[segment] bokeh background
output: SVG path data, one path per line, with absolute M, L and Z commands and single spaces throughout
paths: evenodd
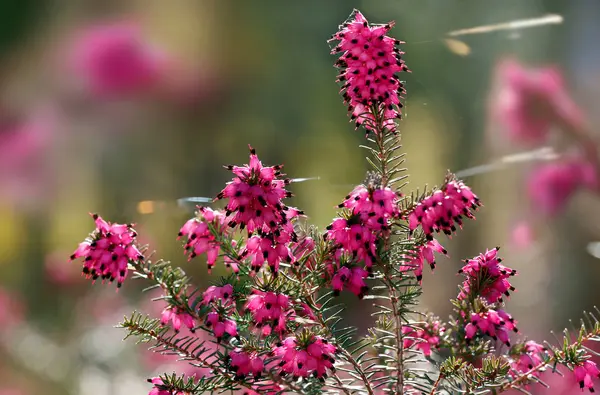
M 183 266 L 202 285 L 211 282 L 201 261 L 186 262 L 175 234 L 192 212 L 177 206 L 175 200 L 187 196 L 215 196 L 230 176 L 220 165 L 247 161 L 247 145 L 252 143 L 265 163 L 283 163 L 290 177 L 321 177 L 316 181 L 293 184 L 294 202 L 320 227 L 335 217 L 335 207 L 369 169 L 359 146 L 365 136 L 350 125 L 335 82 L 336 73 L 327 40 L 356 6 L 373 22 L 397 21 L 392 35 L 407 42 L 405 59 L 412 73 L 405 75 L 407 95 L 401 129 L 412 188 L 440 184 L 447 169 L 458 171 L 520 150 L 496 136 L 504 132 L 489 118 L 494 99 L 493 73 L 498 62 L 511 57 L 528 66 L 557 65 L 562 71 L 569 91 L 594 131 L 600 121 L 599 2 L 595 0 L 555 1 L 362 0 L 250 1 L 159 0 L 69 1 L 20 0 L 0 2 L 0 395 L 74 394 L 88 395 L 145 394 L 150 388 L 144 380 L 157 372 L 172 371 L 173 359 L 153 356 L 132 341 L 121 342 L 124 332 L 112 327 L 134 308 L 155 315 L 162 309 L 139 292 L 144 286 L 130 281 L 117 294 L 113 286 L 94 285 L 80 276 L 80 265 L 67 262 L 71 252 L 94 226 L 87 213 L 96 211 L 112 221 L 136 223 L 141 237 L 161 256 Z M 499 244 L 507 264 L 520 272 L 508 308 L 531 339 L 543 340 L 599 301 L 600 262 L 587 252 L 588 243 L 600 240 L 597 194 L 578 192 L 559 215 L 540 215 L 525 194 L 524 179 L 533 164 L 524 163 L 466 179 L 486 205 L 458 236 L 445 241 L 451 259 L 440 258 L 436 273 L 425 273 L 423 307 L 445 317 L 451 312 L 448 299 L 456 295 L 460 261 Z M 563 15 L 563 24 L 459 37 L 468 50 L 449 47 L 442 39 L 451 30 L 541 16 L 550 13 Z M 116 72 L 98 70 L 93 48 L 101 48 L 112 34 L 128 39 L 138 57 L 115 54 Z M 347 319 L 364 327 L 368 306 L 355 304 Z M 543 393 L 569 393 L 569 389 L 555 389 Z

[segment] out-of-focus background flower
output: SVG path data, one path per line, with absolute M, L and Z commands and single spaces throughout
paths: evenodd
M 599 262 L 585 248 L 600 237 L 597 210 L 599 203 L 591 141 L 599 124 L 600 73 L 598 44 L 600 5 L 596 0 L 560 1 L 465 1 L 351 0 L 286 2 L 121 0 L 117 1 L 22 1 L 0 3 L 0 395 L 58 394 L 147 394 L 145 379 L 158 372 L 173 371 L 174 359 L 150 354 L 141 346 L 121 341 L 124 332 L 112 327 L 134 308 L 158 317 L 161 305 L 138 293 L 144 286 L 131 280 L 119 291 L 83 280 L 79 265 L 66 261 L 77 245 L 94 226 L 87 212 L 98 212 L 111 221 L 135 222 L 141 238 L 162 256 L 184 266 L 201 285 L 212 282 L 200 261 L 186 262 L 176 237 L 179 226 L 192 214 L 174 203 L 184 196 L 214 196 L 230 176 L 220 165 L 246 162 L 249 142 L 255 147 L 266 164 L 283 163 L 289 176 L 321 178 L 293 185 L 294 201 L 319 227 L 331 222 L 337 204 L 363 177 L 368 166 L 359 147 L 365 135 L 353 129 L 340 98 L 327 39 L 356 6 L 373 22 L 397 21 L 391 35 L 408 42 L 403 47 L 411 74 L 405 74 L 407 96 L 401 129 L 412 188 L 440 184 L 447 169 L 458 171 L 532 148 L 550 147 L 558 158 L 544 165 L 528 161 L 466 178 L 486 206 L 453 240 L 444 242 L 452 258 L 441 258 L 435 274 L 425 273 L 423 306 L 445 318 L 451 309 L 447 300 L 457 294 L 459 261 L 499 244 L 506 263 L 519 271 L 509 309 L 529 338 L 541 341 L 598 302 Z M 559 14 L 563 23 L 446 38 L 449 31 L 536 17 Z M 361 303 L 348 314 L 349 321 L 363 326 L 367 303 Z M 560 385 L 543 393 L 571 393 L 575 385 Z M 518 101 L 534 90 L 534 108 Z M 589 140 L 577 138 L 583 124 Z M 538 117 L 527 125 L 527 114 Z M 522 76 L 520 68 L 534 70 Z

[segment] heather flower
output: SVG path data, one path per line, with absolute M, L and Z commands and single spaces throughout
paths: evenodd
M 529 341 L 524 344 L 515 346 L 516 350 L 510 352 L 516 357 L 511 365 L 512 369 L 518 374 L 527 372 L 544 362 L 544 356 L 546 352 L 546 348 L 534 341 Z M 537 371 L 530 373 L 538 377 L 540 376 L 541 371 Z
M 369 289 L 364 280 L 369 276 L 369 271 L 357 266 L 350 268 L 346 266 L 342 266 L 336 271 L 331 280 L 334 295 L 338 295 L 344 288 L 357 295 L 361 300 L 365 295 Z
M 332 50 L 333 54 L 342 53 L 335 66 L 341 70 L 337 80 L 343 82 L 342 90 L 344 99 L 350 113 L 357 126 L 364 125 L 367 130 L 377 133 L 376 123 L 380 121 L 388 130 L 395 130 L 394 119 L 401 116 L 401 95 L 406 91 L 395 73 L 408 70 L 401 57 L 403 52 L 396 48 L 401 42 L 385 35 L 394 26 L 393 22 L 383 25 L 370 25 L 366 19 L 359 11 L 355 11 L 352 19 L 341 26 L 340 31 L 333 35 L 332 39 L 340 43 Z
M 295 258 L 290 249 L 289 245 L 291 241 L 290 234 L 283 232 L 278 236 L 273 233 L 254 235 L 247 240 L 246 245 L 240 254 L 241 258 L 249 257 L 252 269 L 256 272 L 260 270 L 264 263 L 266 262 L 274 274 L 278 273 L 280 262 L 294 263 Z
M 185 393 L 178 391 L 173 392 L 173 391 L 165 386 L 163 380 L 159 377 L 154 377 L 156 378 L 148 379 L 148 382 L 152 383 L 154 386 L 148 395 L 184 395 Z
M 237 325 L 235 321 L 231 319 L 225 317 L 221 312 L 214 311 L 207 314 L 205 321 L 205 325 L 211 328 L 214 336 L 217 338 L 217 342 L 220 342 L 223 337 L 226 334 L 232 337 L 238 337 Z
M 469 187 L 465 185 L 462 181 L 454 180 L 450 180 L 445 184 L 441 190 L 438 190 L 418 203 L 408 217 L 410 231 L 413 231 L 420 225 L 424 233 L 428 240 L 432 240 L 434 232 L 442 232 L 449 236 L 456 231 L 456 225 L 462 228 L 462 217 L 474 218 L 472 211 L 476 210 L 480 205 L 479 200 Z
M 527 192 L 534 208 L 546 214 L 553 215 L 558 213 L 563 210 L 569 200 L 580 187 L 588 187 L 594 189 L 598 186 L 598 178 L 592 165 L 578 158 L 567 158 L 569 159 L 542 164 L 536 167 L 530 174 L 527 181 Z
M 236 175 L 218 195 L 216 199 L 229 199 L 226 208 L 226 213 L 232 227 L 239 225 L 240 229 L 247 228 L 249 235 L 257 230 L 267 233 L 284 230 L 290 234 L 294 233 L 290 220 L 302 214 L 299 210 L 285 206 L 281 200 L 292 195 L 284 188 L 290 181 L 280 179 L 282 166 L 265 167 L 258 158 L 254 149 L 250 146 L 250 159 L 249 164 L 242 166 L 227 166 Z
M 495 340 L 499 340 L 509 346 L 510 346 L 509 334 L 510 331 L 518 332 L 516 325 L 516 321 L 507 313 L 503 310 L 497 310 L 489 309 L 488 311 L 477 313 L 471 313 L 470 321 L 465 328 L 465 339 L 469 340 L 473 339 L 476 335 L 481 334 L 492 337 Z
M 201 303 L 204 305 L 207 305 L 212 302 L 219 302 L 223 305 L 229 305 L 233 300 L 233 296 L 234 290 L 232 284 L 227 284 L 221 287 L 213 286 L 209 286 L 203 294 L 203 299 Z
M 81 80 L 92 94 L 102 96 L 110 97 L 143 93 L 155 88 L 163 77 L 165 66 L 164 55 L 159 52 L 143 35 L 140 27 L 133 23 L 109 23 L 89 27 L 76 41 L 73 46 L 71 56 L 71 67 L 75 76 Z
M 593 385 L 593 379 L 600 378 L 600 371 L 594 362 L 589 360 L 585 360 L 581 365 L 575 367 L 573 371 L 575 378 L 579 385 L 582 390 L 585 388 L 589 389 L 590 392 L 595 392 Z
M 505 126 L 508 137 L 517 143 L 530 144 L 539 144 L 545 141 L 552 125 L 557 122 L 564 123 L 577 128 L 582 122 L 582 114 L 566 91 L 562 77 L 558 70 L 552 67 L 533 69 L 526 69 L 514 60 L 508 60 L 499 64 L 497 71 L 498 81 L 500 88 L 497 99 L 493 104 L 493 111 L 495 118 Z
M 185 237 L 187 238 L 184 248 L 189 261 L 201 253 L 206 253 L 209 273 L 214 266 L 219 255 L 221 245 L 215 234 L 225 234 L 227 229 L 226 224 L 226 217 L 222 211 L 200 206 L 197 218 L 193 218 L 187 221 L 179 231 L 178 238 Z
M 371 268 L 376 259 L 376 248 L 377 234 L 373 233 L 371 229 L 363 225 L 357 215 L 353 215 L 348 218 L 337 218 L 327 227 L 326 238 L 339 246 L 338 255 L 349 254 L 357 262 L 363 262 L 367 268 Z
M 461 290 L 458 296 L 459 300 L 467 299 L 471 296 L 479 296 L 488 302 L 492 304 L 502 300 L 503 295 L 510 296 L 510 291 L 514 291 L 515 289 L 508 280 L 512 276 L 516 275 L 516 270 L 507 267 L 501 264 L 501 259 L 497 256 L 498 248 L 493 248 L 478 256 L 466 261 L 464 267 L 458 272 L 463 274 L 467 277 L 462 284 Z
M 264 369 L 264 361 L 254 352 L 248 352 L 244 351 L 240 348 L 236 348 L 229 353 L 228 358 L 229 369 L 235 373 L 237 379 L 242 379 L 248 375 L 252 375 L 255 379 L 259 379 Z
M 131 225 L 119 224 L 112 224 L 103 220 L 102 218 L 95 214 L 93 215 L 96 225 L 96 230 L 83 242 L 79 246 L 70 259 L 84 258 L 83 267 L 83 273 L 86 277 L 95 280 L 100 277 L 104 280 L 111 282 L 117 279 L 117 286 L 120 287 L 124 281 L 127 275 L 129 263 L 139 263 L 144 260 L 144 257 L 135 245 L 136 234 Z
M 289 297 L 285 294 L 272 292 L 266 292 L 258 290 L 253 290 L 252 294 L 248 298 L 245 307 L 252 315 L 254 325 L 261 330 L 263 336 L 267 336 L 274 332 L 280 336 L 287 331 L 287 323 L 295 318 L 295 313 Z
M 359 185 L 353 190 L 339 206 L 347 208 L 353 213 L 359 216 L 363 224 L 374 231 L 386 230 L 390 227 L 390 220 L 399 217 L 398 198 L 398 194 L 388 187 L 383 189 L 379 188 L 368 188 L 363 185 Z
M 439 320 L 430 320 L 432 321 L 421 324 L 406 325 L 402 327 L 402 332 L 405 336 L 403 342 L 403 348 L 409 348 L 415 346 L 415 348 L 423 352 L 426 357 L 430 357 L 432 348 L 436 349 L 439 348 L 440 342 L 440 337 L 445 330 Z
M 447 250 L 435 239 L 433 239 L 418 247 L 414 254 L 411 254 L 405 257 L 406 261 L 400 267 L 400 271 L 406 272 L 409 271 L 413 271 L 418 282 L 421 283 L 423 275 L 422 275 L 425 262 L 428 263 L 432 270 L 434 270 L 436 264 L 434 252 L 437 252 L 447 256 Z
M 193 334 L 195 331 L 195 322 L 194 317 L 184 310 L 178 307 L 169 306 L 162 311 L 161 318 L 161 324 L 166 326 L 170 322 L 175 332 L 179 332 L 182 324 L 185 325 Z
M 334 355 L 337 348 L 326 340 L 319 336 L 310 335 L 312 336 L 305 341 L 301 341 L 297 338 L 293 337 L 288 337 L 280 343 L 273 349 L 273 353 L 279 361 L 280 375 L 292 374 L 294 378 L 301 377 L 306 378 L 312 375 L 318 378 L 327 378 L 327 370 L 334 371 L 333 365 L 335 361 Z

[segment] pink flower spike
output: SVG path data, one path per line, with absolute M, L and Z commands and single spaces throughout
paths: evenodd
M 600 378 L 600 371 L 594 362 L 589 360 L 585 360 L 581 365 L 575 367 L 573 371 L 574 376 L 579 385 L 582 390 L 586 388 L 591 392 L 595 392 L 593 380 Z
M 401 117 L 401 96 L 405 91 L 396 73 L 408 70 L 401 56 L 403 52 L 396 48 L 401 42 L 385 35 L 394 26 L 393 22 L 383 25 L 370 25 L 366 19 L 359 11 L 355 10 L 348 21 L 341 26 L 339 31 L 335 33 L 330 41 L 339 41 L 338 45 L 332 50 L 332 54 L 342 53 L 335 65 L 340 71 L 338 81 L 342 83 L 343 96 L 352 120 L 356 123 L 357 127 L 362 125 L 368 130 L 378 134 L 376 123 L 380 122 L 386 128 L 392 131 L 396 128 L 394 120 Z
M 500 89 L 497 95 L 497 99 L 493 104 L 493 116 L 505 126 L 508 137 L 515 142 L 527 145 L 538 145 L 546 141 L 551 126 L 558 122 L 578 129 L 583 122 L 583 115 L 567 92 L 561 75 L 557 69 L 551 67 L 532 69 L 527 69 L 514 60 L 508 60 L 499 63 L 496 73 Z
M 129 22 L 118 22 L 92 26 L 81 32 L 74 42 L 70 55 L 70 67 L 76 77 L 80 79 L 92 94 L 101 97 L 107 97 L 126 96 L 146 92 L 157 87 L 159 82 L 163 79 L 166 63 L 165 56 L 144 37 L 140 28 L 137 24 Z
M 193 333 L 195 332 L 195 321 L 193 317 L 187 312 L 180 309 L 180 308 L 169 306 L 162 311 L 161 318 L 161 325 L 167 325 L 170 321 L 175 332 L 179 332 L 182 324 L 186 327 Z
M 131 225 L 113 224 L 105 221 L 99 216 L 94 214 L 93 217 L 97 227 L 84 242 L 83 241 L 71 256 L 71 261 L 79 258 L 83 258 L 83 273 L 86 277 L 95 280 L 101 276 L 103 282 L 107 279 L 110 283 L 117 279 L 117 286 L 120 287 L 126 278 L 129 268 L 129 263 L 140 264 L 145 258 L 135 245 L 137 233 L 133 229 Z

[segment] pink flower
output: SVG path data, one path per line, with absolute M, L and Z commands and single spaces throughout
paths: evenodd
M 275 232 L 273 233 L 266 233 L 254 235 L 247 240 L 246 245 L 240 254 L 240 258 L 251 257 L 251 268 L 257 273 L 261 268 L 266 262 L 274 274 L 278 273 L 280 262 L 294 263 L 295 257 L 290 249 L 290 244 L 292 240 L 292 236 L 286 232 Z
M 295 318 L 295 313 L 289 297 L 283 293 L 265 292 L 254 289 L 248 299 L 244 307 L 252 314 L 253 322 L 257 328 L 261 328 L 263 337 L 270 335 L 273 331 L 280 336 L 287 332 L 287 323 Z
M 236 373 L 236 379 L 240 380 L 251 374 L 255 379 L 259 379 L 264 369 L 264 361 L 254 352 L 248 352 L 244 351 L 240 348 L 237 348 L 229 352 L 228 361 L 229 369 Z
M 81 80 L 92 94 L 104 97 L 110 97 L 143 93 L 155 88 L 163 77 L 166 63 L 163 54 L 144 37 L 140 27 L 134 23 L 126 22 L 117 22 L 90 26 L 75 41 L 71 50 L 70 59 L 70 66 L 75 76 Z
M 312 375 L 318 378 L 327 378 L 327 370 L 335 371 L 333 365 L 335 361 L 334 355 L 338 349 L 320 336 L 312 336 L 306 342 L 302 342 L 298 339 L 294 337 L 288 337 L 280 343 L 273 350 L 274 354 L 279 361 L 280 373 L 282 376 L 290 374 L 294 377 L 301 377 L 306 378 Z
M 268 167 L 263 166 L 254 149 L 250 147 L 250 160 L 248 165 L 242 166 L 227 166 L 234 173 L 235 177 L 218 195 L 216 199 L 229 199 L 226 208 L 226 214 L 230 221 L 229 226 L 233 227 L 239 225 L 241 229 L 247 228 L 249 233 L 259 230 L 266 233 L 284 230 L 288 233 L 293 233 L 293 226 L 290 220 L 303 213 L 297 210 L 284 205 L 282 199 L 293 196 L 284 188 L 290 181 L 276 178 L 281 175 L 281 165 Z
M 472 211 L 476 210 L 480 205 L 479 199 L 462 181 L 454 180 L 450 180 L 445 184 L 441 190 L 438 190 L 418 203 L 412 212 L 408 215 L 409 227 L 412 232 L 420 225 L 428 240 L 433 240 L 433 233 L 443 231 L 446 235 L 450 235 L 456 231 L 456 224 L 462 228 L 462 217 L 474 218 Z
M 226 334 L 232 337 L 238 337 L 237 325 L 235 321 L 231 319 L 227 318 L 222 314 L 218 312 L 213 311 L 208 314 L 205 321 L 205 325 L 212 328 L 213 333 L 219 343 L 225 334 Z
M 578 382 L 581 389 L 588 388 L 590 392 L 594 392 L 593 379 L 600 378 L 600 371 L 594 362 L 589 360 L 587 360 L 580 365 L 574 368 L 573 373 L 577 382 Z
M 137 233 L 132 229 L 132 225 L 118 224 L 112 224 L 105 221 L 97 215 L 92 214 L 96 224 L 96 228 L 85 241 L 81 243 L 70 259 L 84 258 L 83 267 L 83 273 L 86 277 L 95 280 L 99 277 L 110 282 L 117 280 L 117 286 L 120 287 L 124 281 L 127 275 L 129 262 L 140 264 L 145 258 L 138 249 L 135 244 Z
M 338 246 L 338 255 L 349 254 L 352 261 L 363 262 L 367 268 L 371 268 L 376 259 L 376 248 L 377 234 L 367 227 L 362 224 L 358 215 L 353 215 L 348 218 L 336 218 L 327 228 L 326 237 Z
M 415 348 L 421 350 L 426 357 L 431 356 L 431 348 L 439 348 L 441 334 L 445 331 L 439 320 L 431 320 L 431 322 L 427 322 L 423 324 L 414 324 L 410 326 L 403 326 L 402 333 L 406 336 L 403 341 L 403 348 L 409 348 L 416 344 Z
M 355 214 L 359 215 L 363 224 L 374 231 L 389 229 L 390 221 L 399 216 L 398 200 L 398 196 L 391 188 L 368 188 L 363 185 L 359 185 L 353 190 L 339 206 L 341 208 L 345 207 L 349 209 Z
M 501 88 L 493 109 L 495 118 L 505 126 L 509 138 L 518 143 L 529 144 L 539 144 L 545 141 L 552 125 L 558 121 L 578 128 L 582 121 L 582 114 L 568 94 L 559 71 L 552 67 L 533 69 L 526 69 L 514 60 L 509 60 L 499 63 L 497 70 L 498 81 Z
M 0 288 L 0 328 L 7 329 L 14 327 L 23 322 L 24 318 L 24 307 L 16 295 L 3 288 Z
M 436 239 L 432 239 L 421 246 L 419 246 L 415 254 L 404 257 L 408 260 L 401 265 L 399 270 L 404 272 L 413 271 L 418 282 L 421 283 L 424 263 L 427 262 L 433 271 L 436 264 L 434 252 L 435 252 L 447 255 L 447 251 Z
M 510 315 L 503 310 L 497 310 L 489 309 L 488 311 L 477 313 L 471 313 L 470 321 L 465 328 L 465 339 L 469 340 L 480 334 L 492 337 L 495 340 L 499 340 L 509 346 L 510 346 L 509 332 L 513 331 L 517 334 L 516 322 Z
M 458 296 L 459 300 L 467 299 L 471 296 L 480 296 L 489 303 L 502 302 L 503 295 L 510 296 L 509 291 L 514 291 L 515 289 L 508 280 L 512 276 L 516 275 L 516 270 L 507 267 L 501 264 L 501 259 L 497 257 L 498 248 L 495 248 L 466 261 L 466 263 L 459 272 L 466 276 Z
M 331 282 L 332 287 L 336 296 L 345 288 L 356 295 L 361 299 L 365 296 L 369 289 L 364 280 L 369 276 L 369 271 L 357 266 L 351 268 L 344 266 L 338 269 L 333 276 Z
M 176 391 L 174 392 L 166 386 L 164 384 L 163 380 L 159 377 L 154 377 L 156 378 L 148 379 L 148 382 L 152 383 L 154 386 L 148 395 L 184 395 L 184 393 L 180 391 Z
M 223 305 L 229 305 L 233 300 L 233 294 L 234 290 L 232 284 L 227 284 L 221 287 L 211 286 L 203 293 L 203 297 L 202 304 L 207 305 L 212 302 L 219 302 Z
M 195 331 L 195 322 L 194 317 L 187 312 L 178 307 L 169 306 L 162 311 L 161 318 L 161 325 L 167 325 L 170 321 L 175 332 L 179 332 L 182 324 L 185 325 L 193 334 Z
M 206 253 L 209 273 L 214 266 L 219 255 L 221 242 L 217 239 L 217 235 L 225 236 L 227 230 L 227 226 L 225 214 L 219 210 L 214 210 L 207 207 L 199 207 L 198 218 L 193 218 L 187 221 L 179 231 L 178 238 L 185 237 L 187 238 L 184 248 L 189 260 L 201 254 Z
M 408 70 L 401 57 L 403 52 L 396 48 L 401 42 L 385 35 L 394 26 L 393 22 L 383 25 L 369 25 L 367 20 L 360 12 L 355 10 L 352 19 L 342 25 L 340 31 L 333 35 L 332 40 L 339 41 L 338 45 L 332 50 L 332 54 L 342 53 L 335 66 L 341 70 L 337 80 L 345 83 L 342 87 L 343 95 L 352 119 L 356 122 L 357 127 L 363 125 L 368 131 L 379 132 L 375 126 L 380 117 L 383 125 L 390 130 L 395 130 L 394 119 L 401 116 L 401 96 L 405 89 L 395 73 Z
M 532 171 L 528 178 L 527 185 L 527 193 L 535 209 L 549 215 L 554 215 L 562 211 L 567 204 L 569 200 L 580 187 L 585 186 L 595 189 L 599 180 L 592 165 L 578 158 L 568 158 L 566 159 L 540 165 Z
M 546 348 L 534 341 L 528 341 L 523 345 L 515 346 L 517 349 L 516 358 L 511 365 L 516 374 L 528 372 L 536 366 L 542 364 L 544 360 L 543 357 L 546 353 Z M 531 373 L 537 377 L 541 374 L 540 370 L 535 372 Z

